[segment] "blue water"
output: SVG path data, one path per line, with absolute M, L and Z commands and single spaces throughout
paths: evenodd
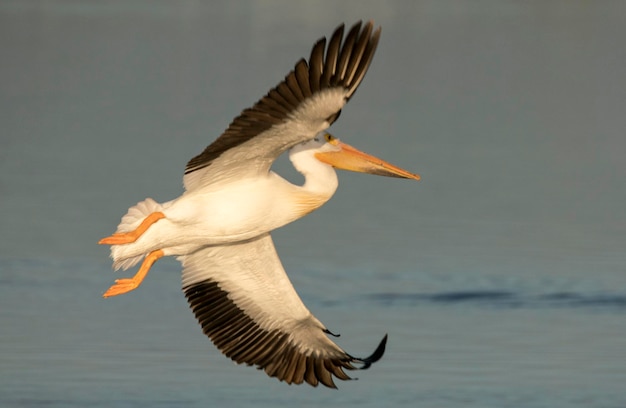
M 0 232 L 0 407 L 160 407 L 253 406 L 594 407 L 626 407 L 626 153 L 625 79 L 626 6 L 619 2 L 416 1 L 316 3 L 234 2 L 217 5 L 194 2 L 37 2 L 5 1 L 0 4 Z M 341 172 L 339 192 L 325 207 L 273 234 L 278 252 L 305 304 L 334 332 L 342 333 L 337 343 L 355 356 L 369 355 L 386 332 L 390 337 L 385 357 L 368 371 L 355 373 L 359 381 L 338 384 L 339 390 L 285 385 L 249 367 L 235 365 L 220 354 L 202 334 L 180 290 L 180 265 L 172 259 L 159 260 L 139 290 L 107 301 L 100 296 L 119 274 L 112 273 L 107 250 L 95 242 L 112 231 L 127 207 L 148 196 L 164 201 L 181 194 L 183 165 L 222 132 L 232 117 L 275 85 L 320 36 L 330 34 L 338 22 L 372 18 L 383 27 L 383 36 L 371 70 L 331 132 L 357 147 L 422 175 L 420 183 Z M 281 157 L 275 168 L 296 181 L 300 180 Z

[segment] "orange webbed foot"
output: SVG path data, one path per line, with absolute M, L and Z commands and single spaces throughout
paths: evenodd
M 131 278 L 127 278 L 117 279 L 114 284 L 103 294 L 104 298 L 120 295 L 131 291 L 137 288 L 145 278 L 151 267 L 156 261 L 164 255 L 163 250 L 159 249 L 148 254 L 144 260 L 138 272 Z
M 112 235 L 104 238 L 97 242 L 99 244 L 114 245 L 118 245 L 130 243 L 134 242 L 138 237 L 131 233 L 115 233 Z
M 166 217 L 162 212 L 155 212 L 148 215 L 135 230 L 129 232 L 125 232 L 115 233 L 112 235 L 104 238 L 99 241 L 98 244 L 115 245 L 119 245 L 131 243 L 135 242 L 139 237 L 145 233 L 148 228 L 159 220 Z
M 124 278 L 115 280 L 115 284 L 110 287 L 103 295 L 104 298 L 120 295 L 131 291 L 135 289 L 139 286 L 141 282 L 136 280 L 133 278 Z

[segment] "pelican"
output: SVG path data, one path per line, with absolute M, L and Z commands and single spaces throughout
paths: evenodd
M 332 334 L 303 304 L 283 269 L 270 235 L 271 231 L 300 218 L 323 205 L 334 193 L 338 185 L 336 169 L 418 180 L 419 176 L 356 149 L 325 131 L 338 118 L 342 108 L 353 95 L 369 67 L 382 31 L 371 22 L 353 25 L 344 38 L 344 24 L 336 29 L 328 42 L 323 37 L 315 43 L 308 60 L 301 59 L 283 81 L 234 119 L 224 133 L 187 164 L 183 180 L 185 191 L 181 196 L 169 202 L 159 203 L 149 198 L 130 208 L 112 235 L 100 240 L 99 244 L 110 245 L 114 269 L 128 269 L 143 260 L 137 273 L 131 278 L 117 280 L 104 294 L 105 298 L 129 292 L 139 286 L 156 260 L 164 256 L 176 256 L 182 265 L 182 288 L 191 308 L 205 333 L 223 354 L 240 364 L 252 365 L 289 384 L 323 385 L 334 388 L 333 376 L 344 381 L 351 379 L 344 370 L 365 369 L 383 356 L 387 338 L 386 334 L 372 355 L 366 358 L 353 357 L 327 337 Z M 269 169 L 275 159 L 287 150 L 293 166 L 306 177 L 303 185 L 294 185 Z

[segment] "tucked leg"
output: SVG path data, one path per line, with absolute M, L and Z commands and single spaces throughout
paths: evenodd
M 103 297 L 106 298 L 126 293 L 137 288 L 145 278 L 151 267 L 156 261 L 164 255 L 163 250 L 159 249 L 148 254 L 144 260 L 138 272 L 131 278 L 117 279 L 114 284 L 104 293 Z
M 155 212 L 148 215 L 135 230 L 129 232 L 119 233 L 114 233 L 113 235 L 104 238 L 99 241 L 98 244 L 116 245 L 126 244 L 134 242 L 153 224 L 159 220 L 166 217 L 162 212 Z

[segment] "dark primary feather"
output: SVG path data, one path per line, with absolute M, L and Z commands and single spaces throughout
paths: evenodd
M 343 370 L 366 369 L 381 358 L 384 353 L 387 339 L 386 335 L 372 355 L 366 358 L 357 358 L 346 353 L 326 350 L 317 350 L 310 354 L 305 354 L 300 347 L 289 339 L 289 334 L 276 329 L 269 331 L 262 328 L 230 299 L 227 292 L 221 289 L 218 282 L 209 279 L 192 285 L 183 289 L 191 308 L 202 327 L 203 331 L 222 352 L 236 362 L 254 365 L 263 370 L 270 376 L 291 384 L 299 384 L 306 382 L 315 387 L 320 383 L 331 388 L 336 388 L 332 376 L 345 381 L 351 379 Z M 359 363 L 361 367 L 354 366 Z
M 210 165 L 225 152 L 244 143 L 276 125 L 287 121 L 291 112 L 295 111 L 305 100 L 326 89 L 340 87 L 346 91 L 346 101 L 350 98 L 359 86 L 370 64 L 380 36 L 380 28 L 373 32 L 373 22 L 369 21 L 361 30 L 361 22 L 356 23 L 350 30 L 342 46 L 344 24 L 340 25 L 334 32 L 326 49 L 326 38 L 322 38 L 314 45 L 308 62 L 302 58 L 281 83 L 271 90 L 252 107 L 244 110 L 240 115 L 236 117 L 223 134 L 212 143 L 200 154 L 190 160 L 185 169 L 186 174 L 202 169 Z M 275 148 L 281 152 L 290 148 L 299 141 L 295 140 Z M 329 119 L 329 125 L 338 118 L 340 110 L 327 118 L 319 118 L 322 120 Z

